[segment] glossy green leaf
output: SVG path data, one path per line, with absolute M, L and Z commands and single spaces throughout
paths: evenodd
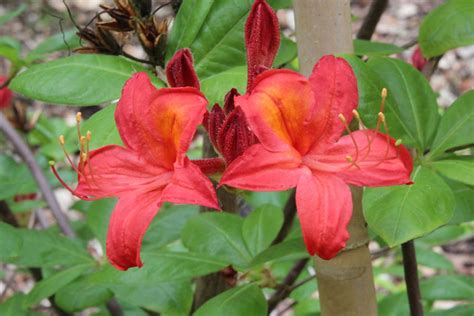
M 123 57 L 105 55 L 83 54 L 58 59 L 33 66 L 15 77 L 10 86 L 12 90 L 27 97 L 38 100 L 55 104 L 83 106 L 94 105 L 119 99 L 124 84 L 133 73 L 147 70 L 142 66 Z M 152 78 L 155 84 L 159 84 L 158 79 Z
M 470 185 L 474 185 L 474 158 L 465 159 L 461 159 L 462 157 L 458 159 L 449 159 L 437 161 L 433 162 L 433 167 L 442 174 L 447 177 L 453 180 L 458 181 Z
M 35 59 L 49 53 L 65 50 L 71 50 L 76 48 L 80 46 L 80 41 L 77 35 L 77 30 L 73 29 L 74 30 L 69 30 L 52 35 L 42 42 L 31 51 L 30 51 L 26 59 Z
M 223 104 L 224 98 L 227 93 L 233 88 L 236 88 L 241 94 L 245 93 L 247 82 L 247 66 L 238 66 L 209 76 L 201 80 L 201 89 L 205 95 L 209 102 L 209 107 L 216 103 Z
M 213 74 L 219 73 L 231 68 L 245 64 L 245 60 L 246 56 L 244 46 L 244 24 L 251 5 L 254 2 L 250 0 L 238 1 L 228 1 L 224 0 L 202 1 L 193 0 L 183 2 L 177 15 L 172 29 L 169 36 L 167 54 L 167 60 L 180 48 L 189 47 L 193 53 L 195 61 L 195 68 L 200 78 L 203 79 Z
M 41 315 L 24 307 L 23 302 L 27 296 L 22 293 L 16 293 L 15 295 L 0 303 L 0 315 L 5 316 L 39 316 Z
M 18 16 L 26 10 L 27 6 L 26 4 L 22 3 L 21 5 L 16 8 L 16 9 L 1 16 L 0 17 L 0 26 L 1 26 L 6 23 Z
M 454 194 L 456 204 L 454 214 L 449 223 L 452 224 L 456 224 L 466 222 L 474 221 L 474 187 L 463 184 L 458 182 L 452 181 L 447 181 L 447 182 Z
M 250 262 L 252 257 L 243 239 L 242 234 L 243 219 L 236 215 L 225 213 L 215 213 L 208 212 L 195 217 L 189 220 L 182 231 L 182 239 L 183 243 L 187 248 L 196 253 L 207 254 L 226 261 L 238 267 L 246 267 Z
M 101 305 L 107 302 L 114 294 L 106 286 L 95 284 L 91 281 L 90 275 L 88 275 L 75 280 L 59 290 L 55 295 L 55 303 L 63 310 L 70 313 L 79 312 L 87 308 Z
M 474 296 L 474 280 L 471 276 L 457 275 L 436 275 L 420 282 L 420 287 L 423 295 L 423 299 L 428 300 L 471 300 Z
M 273 66 L 273 68 L 277 68 L 291 61 L 297 57 L 297 46 L 295 42 L 282 34 L 281 33 L 280 39 L 281 37 L 281 41 L 279 49 L 274 61 Z
M 183 228 L 189 219 L 199 214 L 199 207 L 194 205 L 179 205 L 165 204 L 160 210 L 153 220 L 146 233 L 143 242 L 143 249 L 150 251 L 154 249 L 160 248 L 180 238 L 181 232 Z
M 7 260 L 18 256 L 19 255 L 23 240 L 18 234 L 16 230 L 11 226 L 0 221 L 0 261 Z
M 454 148 L 458 146 L 474 143 L 474 135 L 472 127 L 474 126 L 474 91 L 469 91 L 457 99 L 447 110 L 443 116 L 439 125 L 435 138 L 431 147 L 431 151 L 427 156 L 433 159 L 443 153 L 447 149 Z
M 304 242 L 302 238 L 291 238 L 293 239 L 288 239 L 269 248 L 258 254 L 251 262 L 251 266 L 255 266 L 260 265 L 266 262 L 281 260 L 294 260 L 304 258 L 309 256 L 306 249 Z
M 382 78 L 364 62 L 356 56 L 352 55 L 344 55 L 344 58 L 350 63 L 357 78 L 359 97 L 358 108 L 364 124 L 370 128 L 375 128 L 378 117 L 378 112 L 380 111 L 381 95 L 381 90 L 387 86 Z M 385 112 L 386 121 L 389 127 L 390 135 L 396 139 L 401 139 L 405 145 L 416 146 L 416 136 L 411 130 L 400 113 L 400 109 L 395 99 L 393 93 L 389 92 L 385 104 Z
M 242 229 L 242 234 L 248 249 L 252 256 L 256 255 L 267 248 L 272 242 L 277 235 L 283 223 L 283 214 L 281 210 L 274 206 L 268 204 L 258 208 L 253 211 L 245 218 Z
M 107 106 L 99 111 L 95 113 L 88 119 L 84 123 L 81 128 L 82 133 L 85 135 L 87 131 L 91 131 L 92 139 L 91 137 L 90 148 L 95 149 L 99 148 L 103 146 L 115 144 L 118 145 L 122 145 L 122 141 L 116 126 L 114 115 L 116 107 L 115 103 Z
M 267 314 L 267 304 L 262 292 L 256 284 L 247 284 L 227 291 L 213 298 L 207 302 L 197 310 L 194 316 L 220 316 L 224 315 L 229 316 L 235 316 L 248 315 L 263 316 Z
M 355 39 L 353 42 L 354 46 L 354 54 L 361 56 L 379 56 L 390 55 L 400 53 L 404 51 L 405 49 L 401 47 L 391 44 L 379 42 L 376 42 L 368 40 Z
M 76 203 L 73 207 L 73 209 L 77 209 L 85 213 L 86 217 L 86 223 L 89 228 L 95 236 L 101 243 L 105 247 L 106 240 L 106 236 L 110 219 L 112 212 L 117 200 L 112 198 L 107 199 L 102 199 L 90 202 L 86 201 L 80 201 Z
M 366 188 L 363 200 L 365 218 L 369 226 L 390 246 L 394 246 L 423 235 L 448 222 L 453 213 L 455 203 L 453 194 L 448 186 L 440 177 L 430 170 L 424 167 L 417 167 L 412 175 L 413 185 L 408 185 L 378 188 Z
M 466 235 L 466 230 L 464 227 L 455 225 L 448 225 L 439 228 L 427 235 L 417 240 L 418 243 L 420 243 L 431 246 L 438 246 L 446 244 L 458 240 L 462 238 Z
M 403 316 L 410 315 L 410 313 L 406 291 L 397 293 L 391 294 L 385 297 L 378 302 L 378 311 L 379 315 L 390 316 Z
M 90 264 L 86 264 L 84 265 L 79 265 L 71 267 L 56 273 L 42 280 L 34 286 L 34 287 L 28 294 L 23 304 L 29 307 L 37 304 L 43 299 L 49 297 L 53 295 L 60 289 L 79 277 L 83 273 L 93 266 Z
M 36 183 L 33 178 L 28 168 L 23 164 L 18 163 L 14 160 L 6 155 L 0 155 L 0 200 L 8 198 L 18 194 L 26 194 L 36 192 Z
M 439 117 L 436 96 L 428 82 L 421 72 L 403 61 L 397 59 L 382 57 L 375 57 L 368 60 L 367 66 L 373 70 L 384 82 L 388 91 L 396 105 L 396 110 L 400 118 L 400 122 L 411 136 L 412 135 L 420 149 L 424 149 L 428 148 L 432 141 L 438 125 Z
M 95 263 L 83 247 L 75 241 L 52 231 L 43 231 L 23 229 L 16 229 L 17 234 L 22 238 L 22 244 L 18 256 L 11 260 L 5 260 L 5 262 L 16 264 L 20 266 L 33 267 L 54 267 L 60 265 L 89 265 Z
M 423 20 L 421 24 L 418 41 L 424 56 L 429 57 L 439 56 L 451 49 L 462 46 L 474 44 L 474 2 L 471 0 L 450 0 L 430 12 Z

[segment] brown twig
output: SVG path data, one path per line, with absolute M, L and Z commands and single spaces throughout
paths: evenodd
M 4 134 L 6 138 L 10 141 L 22 159 L 27 165 L 36 181 L 41 192 L 56 220 L 60 229 L 66 236 L 73 237 L 75 236 L 75 232 L 71 227 L 67 218 L 62 211 L 49 183 L 35 159 L 33 154 L 28 146 L 21 137 L 10 124 L 3 114 L 0 112 L 0 129 Z
M 299 276 L 305 267 L 310 258 L 305 258 L 296 262 L 290 271 L 286 276 L 282 284 L 278 288 L 276 292 L 272 295 L 268 301 L 268 314 L 275 309 L 279 303 L 289 296 L 290 293 L 296 288 L 294 284 L 296 280 Z M 297 285 L 299 286 L 303 284 Z
M 283 241 L 289 233 L 291 229 L 296 213 L 296 209 L 295 192 L 292 192 L 287 201 L 284 208 L 284 221 L 282 226 L 278 234 L 274 240 L 273 239 L 272 245 L 278 244 L 279 243 Z
M 123 316 L 124 314 L 119 304 L 114 297 L 106 303 L 106 307 L 109 312 L 111 316 Z
M 373 0 L 369 9 L 368 13 L 364 19 L 362 24 L 358 32 L 356 37 L 359 39 L 370 40 L 382 15 L 386 8 L 388 4 L 388 0 Z
M 407 288 L 407 292 L 409 303 L 411 316 L 424 316 L 423 307 L 421 301 L 421 295 L 418 276 L 416 254 L 413 239 L 407 242 L 402 244 L 403 266 L 404 267 L 405 281 Z

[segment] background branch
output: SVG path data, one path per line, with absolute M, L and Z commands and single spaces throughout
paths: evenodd
M 417 265 L 416 254 L 414 246 L 414 242 L 415 241 L 411 240 L 407 242 L 402 244 L 403 264 L 404 269 L 405 281 L 407 288 L 407 292 L 409 303 L 411 316 L 424 316 L 423 307 L 421 303 L 421 294 L 419 284 Z
M 388 5 L 388 0 L 373 0 L 370 6 L 368 13 L 364 19 L 362 24 L 357 34 L 358 39 L 370 40 L 375 31 L 377 25 L 383 13 Z
M 290 196 L 289 196 L 284 208 L 283 213 L 284 211 L 284 221 L 282 227 L 281 227 L 279 232 L 275 239 L 273 240 L 272 245 L 278 244 L 279 243 L 283 241 L 289 233 L 291 229 L 296 213 L 295 191 L 294 190 Z

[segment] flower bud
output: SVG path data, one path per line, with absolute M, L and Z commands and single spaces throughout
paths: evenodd
M 420 71 L 422 71 L 428 60 L 423 56 L 421 50 L 419 46 L 417 45 L 411 57 L 412 61 L 412 65 Z
M 172 87 L 187 87 L 185 86 L 194 87 L 200 89 L 198 78 L 193 66 L 193 60 L 191 52 L 187 49 L 178 50 L 168 63 L 166 67 L 166 74 L 169 86 Z
M 247 50 L 248 80 L 247 90 L 251 89 L 255 78 L 262 70 L 271 68 L 272 64 L 277 53 L 280 43 L 280 37 L 278 19 L 275 13 L 269 4 L 264 0 L 255 0 L 247 20 L 245 28 L 245 42 Z
M 0 109 L 9 107 L 10 106 L 13 95 L 12 91 L 7 87 L 9 86 L 6 86 L 1 89 L 0 90 Z M 7 80 L 7 78 L 2 76 L 0 76 L 0 86 L 4 84 Z

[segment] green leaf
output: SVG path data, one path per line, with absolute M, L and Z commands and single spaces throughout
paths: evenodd
M 309 256 L 306 249 L 304 242 L 302 238 L 293 238 L 284 241 L 273 246 L 265 250 L 256 256 L 251 262 L 251 266 L 256 266 L 270 261 L 285 260 L 294 260 L 304 258 Z
M 449 270 L 454 270 L 453 263 L 443 255 L 435 252 L 431 249 L 416 245 L 416 251 L 417 263 L 420 265 L 436 269 Z
M 91 263 L 84 265 L 79 265 L 68 268 L 44 279 L 37 283 L 34 287 L 28 294 L 23 303 L 26 307 L 30 307 L 39 303 L 43 299 L 49 297 L 53 295 L 60 289 L 79 277 L 83 273 L 92 267 Z
M 189 219 L 199 214 L 199 207 L 192 205 L 179 205 L 165 204 L 160 210 L 153 220 L 146 233 L 143 242 L 143 249 L 148 251 L 160 248 L 180 238 L 182 229 Z
M 76 203 L 73 207 L 73 209 L 78 209 L 86 214 L 86 222 L 88 226 L 92 232 L 98 239 L 105 248 L 106 236 L 108 227 L 110 219 L 112 212 L 117 200 L 112 198 L 107 199 L 102 199 L 90 202 L 84 201 L 80 201 Z
M 445 315 L 454 316 L 470 316 L 474 315 L 474 304 L 462 304 L 464 305 L 459 305 L 449 309 L 437 310 L 435 310 L 429 313 L 428 316 L 447 316 Z
M 76 33 L 77 32 L 74 28 L 73 30 L 69 30 L 52 35 L 42 42 L 31 51 L 30 51 L 26 59 L 32 60 L 41 57 L 46 54 L 59 51 L 66 50 L 71 50 L 76 48 L 80 46 L 80 42 L 79 38 Z
M 382 57 L 375 57 L 368 60 L 367 66 L 370 68 L 382 78 L 396 106 L 395 110 L 398 114 L 400 118 L 400 122 L 408 134 L 412 135 L 420 149 L 424 149 L 428 148 L 433 139 L 439 119 L 436 97 L 429 83 L 420 71 L 403 61 L 397 59 Z
M 238 66 L 209 76 L 201 80 L 201 89 L 205 95 L 209 102 L 210 107 L 211 106 L 216 103 L 223 104 L 224 98 L 227 92 L 229 92 L 232 88 L 236 88 L 240 93 L 244 93 L 246 88 L 247 80 L 247 66 Z
M 0 17 L 0 26 L 1 26 L 6 23 L 18 16 L 26 10 L 27 6 L 27 5 L 23 3 L 18 8 L 13 11 L 7 13 L 1 16 Z
M 13 227 L 7 224 L 0 222 L 0 261 L 4 260 L 8 260 L 18 256 L 21 248 L 23 240 L 21 238 Z
M 5 37 L 0 37 L 0 57 L 3 57 L 11 61 L 14 65 L 18 64 L 21 58 L 21 44 L 15 39 L 11 37 L 3 36 Z
M 343 57 L 350 63 L 357 78 L 359 95 L 358 108 L 364 124 L 370 128 L 375 128 L 378 117 L 378 112 L 380 111 L 381 95 L 381 90 L 387 86 L 382 78 L 364 62 L 358 57 L 354 55 L 344 55 Z M 386 121 L 390 131 L 391 136 L 397 139 L 402 139 L 404 144 L 411 146 L 416 145 L 416 135 L 412 133 L 408 125 L 405 123 L 393 94 L 389 91 L 385 104 L 385 112 Z
M 22 246 L 17 257 L 11 260 L 5 260 L 5 262 L 12 263 L 22 266 L 31 267 L 54 267 L 60 265 L 89 265 L 95 263 L 87 252 L 75 241 L 58 234 L 51 231 L 43 231 L 23 229 L 16 229 L 17 234 L 22 238 Z
M 437 229 L 431 233 L 417 240 L 417 242 L 432 246 L 437 246 L 447 244 L 454 241 L 461 239 L 466 233 L 466 228 L 459 226 L 454 226 L 450 225 L 448 226 L 444 226 Z
M 474 185 L 474 158 L 464 159 L 460 156 L 459 159 L 449 159 L 437 161 L 433 162 L 433 167 L 442 174 L 447 177 L 453 180 L 470 185 Z
M 451 49 L 458 47 L 474 44 L 474 2 L 470 0 L 450 0 L 430 12 L 423 20 L 421 24 L 418 41 L 424 56 L 429 57 L 439 56 Z
M 283 223 L 283 215 L 281 210 L 274 206 L 267 204 L 256 209 L 250 213 L 244 221 L 242 229 L 242 234 L 248 249 L 252 256 L 256 255 L 267 248 L 272 242 L 277 235 Z
M 366 188 L 363 200 L 365 218 L 369 226 L 391 247 L 423 235 L 448 222 L 453 213 L 454 207 L 454 197 L 449 187 L 440 177 L 430 170 L 424 167 L 417 167 L 412 176 L 414 183 L 413 185 L 408 185 L 378 188 Z
M 471 300 L 474 296 L 474 280 L 471 276 L 457 275 L 440 275 L 436 276 L 433 276 L 428 279 L 422 281 L 420 284 L 423 299 L 428 300 Z
M 16 293 L 16 294 L 0 304 L 0 315 L 5 316 L 37 316 L 41 315 L 32 311 L 27 310 L 23 305 L 23 302 L 27 296 L 21 293 Z
M 454 148 L 458 146 L 474 143 L 474 134 L 472 131 L 472 126 L 474 126 L 474 100 L 474 91 L 469 91 L 457 99 L 447 110 L 443 116 L 439 125 L 435 138 L 431 147 L 431 151 L 427 156 L 433 159 L 443 153 L 447 149 Z
M 388 316 L 403 316 L 410 315 L 410 313 L 406 290 L 398 293 L 392 294 L 385 297 L 378 303 L 378 311 L 379 315 Z
M 213 298 L 207 302 L 197 310 L 194 316 L 220 316 L 222 315 L 231 316 L 252 315 L 259 316 L 267 315 L 267 304 L 262 292 L 255 284 L 247 284 L 227 291 Z
M 274 68 L 277 68 L 291 61 L 297 57 L 297 46 L 295 42 L 282 34 L 281 33 L 280 39 L 281 37 L 281 41 L 279 49 L 276 57 L 275 58 L 273 65 Z
M 245 244 L 242 235 L 242 231 L 243 219 L 236 215 L 224 213 L 212 213 L 211 212 L 201 214 L 189 220 L 182 231 L 182 240 L 184 245 L 189 249 L 194 252 L 205 254 L 219 258 L 238 267 L 245 267 L 251 262 L 251 255 Z
M 168 60 L 178 49 L 186 47 L 190 48 L 193 53 L 195 61 L 195 68 L 200 78 L 203 79 L 215 74 L 237 66 L 245 65 L 246 61 L 246 55 L 244 45 L 244 24 L 253 1 L 249 0 L 239 1 L 229 1 L 223 0 L 203 1 L 192 0 L 188 1 L 184 1 L 179 10 L 168 39 L 167 56 Z
M 105 55 L 83 54 L 58 59 L 41 64 L 35 65 L 16 76 L 10 85 L 11 90 L 33 99 L 55 104 L 83 106 L 94 105 L 115 100 L 119 98 L 124 84 L 134 73 L 147 70 L 139 64 L 122 57 Z M 152 77 L 155 83 L 159 84 L 157 79 Z
M 137 282 L 141 278 L 140 284 L 152 285 L 159 282 L 167 282 L 177 280 L 190 280 L 195 277 L 218 271 L 229 265 L 228 262 L 215 258 L 206 254 L 201 254 L 186 252 L 156 251 L 158 252 L 145 252 L 141 255 L 143 256 L 144 267 L 139 270 L 135 269 L 126 272 L 123 277 Z
M 355 55 L 364 56 L 379 56 L 390 55 L 400 53 L 404 51 L 405 49 L 401 47 L 391 44 L 379 42 L 375 42 L 368 40 L 354 39 L 353 43 L 354 45 L 354 51 Z
M 455 199 L 456 203 L 454 214 L 449 223 L 450 224 L 458 224 L 460 223 L 474 221 L 474 187 L 469 186 L 458 182 L 451 181 L 447 181 L 447 182 L 454 194 Z
M 11 158 L 6 155 L 0 155 L 0 200 L 9 198 L 14 196 L 18 194 L 26 194 L 36 192 L 36 183 L 33 178 L 29 170 L 25 164 L 20 164 L 16 162 Z
M 113 144 L 117 145 L 121 145 L 123 144 L 116 126 L 114 115 L 116 107 L 115 103 L 107 106 L 99 111 L 95 113 L 88 119 L 84 123 L 81 127 L 81 130 L 84 135 L 89 131 L 91 131 L 92 139 L 91 137 L 90 148 L 94 149 Z

